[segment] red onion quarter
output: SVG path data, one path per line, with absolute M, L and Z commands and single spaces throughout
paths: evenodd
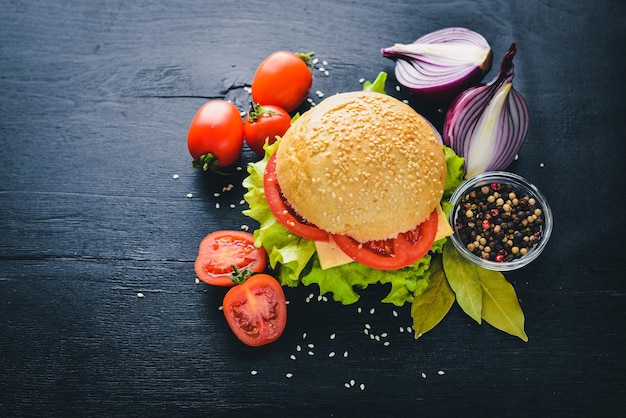
M 418 94 L 437 100 L 450 100 L 466 89 L 480 83 L 491 67 L 493 54 L 490 46 L 483 36 L 466 28 L 452 27 L 439 30 L 423 36 L 411 44 L 396 44 L 391 47 L 381 49 L 382 55 L 395 61 L 395 75 L 400 84 Z

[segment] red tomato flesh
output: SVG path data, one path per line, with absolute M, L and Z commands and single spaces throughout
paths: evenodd
M 255 347 L 271 343 L 281 336 L 286 326 L 287 312 L 285 295 L 279 283 L 272 277 L 266 274 L 255 274 L 242 283 L 230 289 L 226 294 L 223 301 L 223 311 L 228 324 L 237 338 L 247 345 Z
M 296 54 L 288 51 L 278 51 L 269 55 L 259 66 L 254 75 L 251 85 L 253 101 L 262 105 L 275 105 L 289 112 L 295 110 L 306 98 L 310 91 L 313 80 L 313 75 L 305 60 Z
M 291 207 L 282 194 L 276 178 L 276 158 L 274 153 L 267 163 L 264 175 L 264 189 L 266 200 L 271 212 L 278 221 L 289 230 L 299 236 L 314 241 L 328 241 L 329 237 L 327 232 L 308 222 L 295 212 L 295 210 Z
M 216 286 L 234 286 L 235 283 L 231 280 L 231 274 L 234 270 L 232 266 L 234 265 L 241 271 L 248 269 L 253 272 L 261 272 L 265 270 L 267 263 L 267 256 L 265 250 L 254 245 L 254 238 L 252 234 L 243 231 L 229 230 L 211 232 L 200 242 L 198 255 L 195 261 L 194 268 L 199 279 L 208 284 Z
M 429 252 L 436 236 L 438 221 L 437 211 L 435 209 L 428 218 L 414 229 L 400 234 L 395 238 L 384 240 L 370 241 L 365 243 L 361 243 L 346 235 L 332 235 L 333 239 L 339 248 L 350 257 L 357 262 L 379 270 L 393 270 L 403 268 L 417 261 Z

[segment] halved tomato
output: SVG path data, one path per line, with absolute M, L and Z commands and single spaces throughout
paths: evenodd
M 285 329 L 287 317 L 286 299 L 281 286 L 272 276 L 265 274 L 255 274 L 236 286 L 230 289 L 226 294 L 223 301 L 223 311 L 226 319 L 232 331 L 241 341 L 250 346 L 261 346 L 274 341 L 280 337 Z
M 396 238 L 372 241 L 361 243 L 346 235 L 333 235 L 332 238 L 340 249 L 355 261 L 364 265 L 381 270 L 393 270 L 405 267 L 415 262 L 427 254 L 433 243 L 437 233 L 438 219 L 437 211 L 435 209 L 427 219 L 411 231 L 399 234 Z
M 295 212 L 283 196 L 276 178 L 276 158 L 274 153 L 267 163 L 264 175 L 264 192 L 269 208 L 276 219 L 289 230 L 299 236 L 314 241 L 328 241 L 329 236 L 327 232 L 308 222 Z
M 231 286 L 235 284 L 231 279 L 231 275 L 234 271 L 233 266 L 242 271 L 247 269 L 252 272 L 261 272 L 265 270 L 267 263 L 267 256 L 265 250 L 254 245 L 254 238 L 252 234 L 247 232 L 234 230 L 223 230 L 210 233 L 200 242 L 198 255 L 193 266 L 199 279 L 208 284 L 218 286 Z

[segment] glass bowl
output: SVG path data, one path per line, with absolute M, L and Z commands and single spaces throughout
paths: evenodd
M 552 213 L 545 198 L 536 187 L 517 174 L 500 171 L 492 171 L 479 174 L 465 181 L 449 199 L 453 206 L 450 215 L 450 223 L 454 231 L 449 238 L 462 256 L 474 263 L 487 269 L 501 271 L 515 270 L 527 265 L 538 257 L 545 248 L 552 232 L 553 224 Z M 517 201 L 510 198 L 510 186 L 515 190 Z M 524 196 L 528 197 L 530 205 L 524 205 Z M 494 202 L 487 201 L 489 195 L 493 196 Z M 476 194 L 470 194 L 474 190 Z

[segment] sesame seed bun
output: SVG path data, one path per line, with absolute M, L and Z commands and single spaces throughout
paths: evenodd
M 446 171 L 445 157 L 437 135 L 432 126 L 408 105 L 390 96 L 372 92 L 350 92 L 331 96 L 306 112 L 296 120 L 282 138 L 276 153 L 276 175 L 283 194 L 297 212 L 308 221 L 333 234 L 344 234 L 362 242 L 391 238 L 413 229 L 427 218 L 442 198 Z

